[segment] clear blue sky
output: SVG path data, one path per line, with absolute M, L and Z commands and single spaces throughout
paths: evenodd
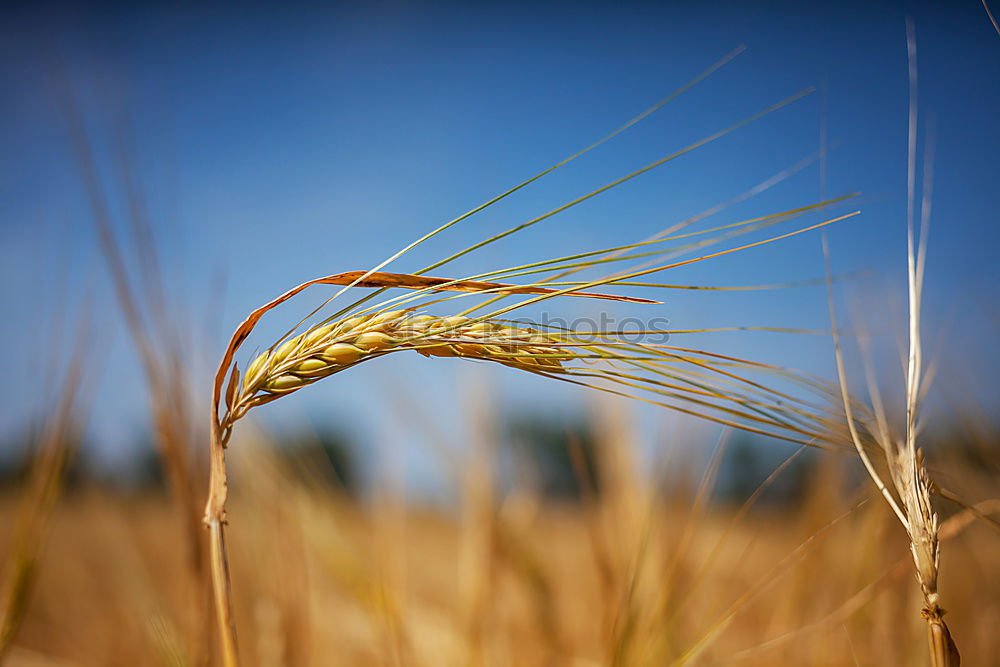
M 862 216 L 830 232 L 835 271 L 871 270 L 862 292 L 881 321 L 895 317 L 881 288 L 901 289 L 904 263 L 907 83 L 904 17 L 913 16 L 918 36 L 921 138 L 931 118 L 936 139 L 933 225 L 928 267 L 927 334 L 941 340 L 942 379 L 978 393 L 987 408 L 996 405 L 998 244 L 1000 41 L 977 0 L 932 4 L 854 3 L 349 3 L 330 9 L 215 6 L 55 7 L 5 14 L 0 29 L 0 298 L 5 316 L 0 338 L 8 359 L 0 433 L 20 430 L 41 407 L 46 333 L 58 314 L 92 298 L 100 342 L 91 438 L 105 454 L 116 452 L 145 428 L 145 392 L 93 238 L 92 219 L 57 99 L 62 80 L 71 82 L 98 146 L 108 145 L 116 115 L 125 109 L 135 128 L 138 162 L 135 171 L 147 198 L 172 293 L 198 349 L 201 374 L 215 362 L 234 325 L 252 308 L 298 282 L 335 271 L 367 268 L 413 238 L 602 136 L 742 43 L 749 47 L 733 63 L 615 141 L 465 225 L 395 267 L 404 271 L 556 205 L 740 119 L 809 85 L 825 87 L 828 113 L 827 195 L 861 192 Z M 637 239 L 740 193 L 818 149 L 822 98 L 818 93 L 453 268 L 456 274 Z M 367 439 L 401 438 L 403 403 L 423 405 L 443 430 L 461 433 L 447 406 L 479 380 L 479 371 L 417 358 L 394 364 L 377 362 L 262 410 L 264 419 L 284 424 L 300 416 L 345 422 Z M 739 325 L 824 326 L 826 307 L 821 287 L 749 295 L 674 294 L 657 312 L 679 327 Z M 681 272 L 671 278 L 703 284 L 745 284 L 813 278 L 823 274 L 817 235 Z M 830 374 L 829 340 L 731 335 L 697 343 Z M 494 368 L 483 372 L 500 404 L 544 409 L 586 405 L 581 393 Z M 767 193 L 721 214 L 719 224 L 817 201 L 820 175 L 815 164 Z M 402 395 L 387 408 L 372 398 Z

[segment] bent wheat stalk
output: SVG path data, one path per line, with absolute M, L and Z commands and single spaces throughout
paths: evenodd
M 856 215 L 857 211 L 758 241 L 680 261 L 659 264 L 649 258 L 670 258 L 826 208 L 842 200 L 833 200 L 698 232 L 678 233 L 692 221 L 680 223 L 647 241 L 547 260 L 453 280 L 421 275 L 496 241 L 534 225 L 719 138 L 804 96 L 802 92 L 557 208 L 479 242 L 413 274 L 385 273 L 381 269 L 419 244 L 591 150 L 631 126 L 726 62 L 732 54 L 674 94 L 596 143 L 423 236 L 368 271 L 341 273 L 303 283 L 252 312 L 234 332 L 215 376 L 211 410 L 210 484 L 204 519 L 210 533 L 212 584 L 224 663 L 227 667 L 239 664 L 224 534 L 228 486 L 224 452 L 236 423 L 251 410 L 366 361 L 409 349 L 429 357 L 454 357 L 493 362 L 549 378 L 636 399 L 742 429 L 815 446 L 837 447 L 839 440 L 827 434 L 838 419 L 826 406 L 774 388 L 769 381 L 777 378 L 825 398 L 833 391 L 823 382 L 780 367 L 681 346 L 633 340 L 631 334 L 662 334 L 718 331 L 707 329 L 580 332 L 505 319 L 516 309 L 563 296 L 653 305 L 656 301 L 590 291 L 607 285 L 652 288 L 700 288 L 634 281 L 640 277 L 737 252 L 823 227 Z M 235 356 L 265 314 L 314 285 L 335 285 L 341 288 L 280 339 L 252 360 L 241 375 Z M 352 287 L 375 288 L 374 292 L 293 335 L 331 301 Z M 654 262 L 592 280 L 557 282 L 576 271 L 639 259 Z M 483 300 L 457 315 L 443 315 L 436 309 L 456 298 L 479 298 Z M 409 291 L 365 308 L 364 303 L 394 287 Z M 491 282 L 532 275 L 529 284 Z M 507 306 L 491 306 L 499 301 L 524 295 L 523 299 Z M 692 241 L 689 237 L 715 234 Z

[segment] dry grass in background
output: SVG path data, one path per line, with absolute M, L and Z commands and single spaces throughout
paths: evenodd
M 652 481 L 635 473 L 636 443 L 621 426 L 630 418 L 618 408 L 597 411 L 597 475 L 602 489 L 578 506 L 547 503 L 528 487 L 502 490 L 492 484 L 495 453 L 486 421 L 467 464 L 454 468 L 463 493 L 454 513 L 407 507 L 390 491 L 365 506 L 294 476 L 265 443 L 246 436 L 231 450 L 238 486 L 230 510 L 240 518 L 230 529 L 237 620 L 244 662 L 262 665 L 532 665 L 669 664 L 687 654 L 694 664 L 925 664 L 924 625 L 915 611 L 921 604 L 902 530 L 865 486 L 849 482 L 850 458 L 830 454 L 809 474 L 801 502 L 783 506 L 755 505 L 746 510 L 706 504 L 698 476 L 665 495 L 653 493 Z M 87 665 L 196 664 L 183 629 L 190 603 L 177 583 L 188 576 L 181 529 L 164 497 L 123 498 L 81 488 L 53 514 L 51 541 L 39 564 L 40 576 L 8 665 L 78 664 Z M 987 525 L 960 512 L 942 520 L 942 589 L 948 602 L 949 619 L 968 665 L 991 665 L 996 651 L 1000 581 L 992 573 L 1000 554 L 1000 541 Z M 975 494 L 988 493 L 994 481 L 954 462 L 949 481 Z M 13 498 L 3 502 L 5 528 L 12 521 Z

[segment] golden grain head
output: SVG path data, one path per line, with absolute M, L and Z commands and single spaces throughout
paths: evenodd
M 272 350 L 264 351 L 248 365 L 236 403 L 238 412 L 244 412 L 262 392 L 271 395 L 289 393 L 368 358 L 410 348 L 428 357 L 459 357 L 491 361 L 526 370 L 556 370 L 562 367 L 562 360 L 574 356 L 551 345 L 562 338 L 557 334 L 485 320 L 474 320 L 464 316 L 437 317 L 430 315 L 413 315 L 408 310 L 392 310 L 372 314 L 356 315 L 335 323 L 319 325 L 285 341 Z

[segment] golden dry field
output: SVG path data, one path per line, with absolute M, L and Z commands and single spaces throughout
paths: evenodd
M 631 448 L 619 439 L 598 442 L 596 474 L 603 492 L 585 495 L 580 503 L 547 501 L 526 489 L 499 492 L 491 482 L 485 458 L 461 469 L 461 498 L 452 510 L 409 507 L 387 490 L 362 503 L 313 483 L 257 445 L 233 456 L 240 489 L 231 504 L 230 551 L 240 649 L 247 664 L 272 665 L 738 665 L 925 664 L 927 631 L 918 614 L 921 603 L 903 531 L 861 478 L 851 458 L 828 454 L 803 471 L 803 494 L 790 504 L 746 503 L 709 503 L 711 472 L 656 495 L 630 464 Z M 79 487 L 58 503 L 22 624 L 7 658 L 9 665 L 196 665 L 215 650 L 206 597 L 175 511 L 162 495 L 125 496 Z M 1000 539 L 997 528 L 953 508 L 942 524 L 941 586 L 948 620 L 967 665 L 997 664 Z M 980 495 L 996 488 L 996 460 L 985 474 L 950 461 L 948 479 Z M 3 502 L 4 536 L 12 521 L 17 499 L 8 495 Z M 995 517 L 1000 502 L 980 506 Z

